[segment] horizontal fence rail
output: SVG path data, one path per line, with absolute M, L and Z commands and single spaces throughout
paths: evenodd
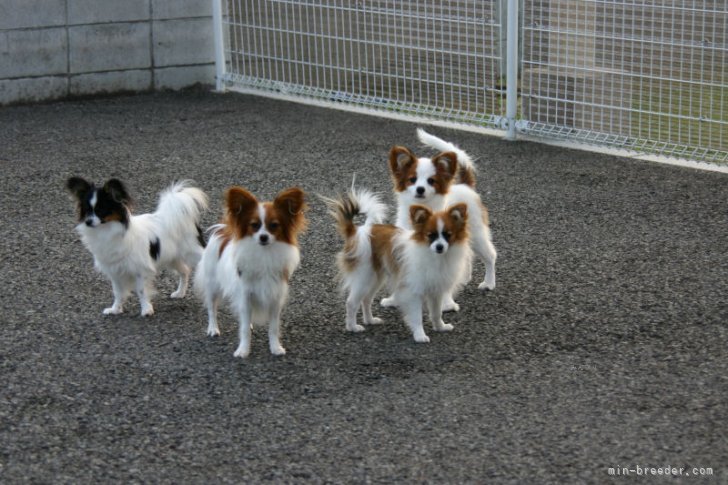
M 418 116 L 496 129 L 554 140 L 573 141 L 696 160 L 728 163 L 728 3 L 724 0 L 463 0 L 443 2 L 422 1 L 312 0 L 216 0 L 218 87 L 270 95 L 312 100 L 332 106 L 365 108 L 381 114 Z M 511 21 L 511 49 L 507 49 L 507 21 Z

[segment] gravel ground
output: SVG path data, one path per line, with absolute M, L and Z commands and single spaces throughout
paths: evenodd
M 46 483 L 137 482 L 188 483 L 272 482 L 597 483 L 608 481 L 608 467 L 711 467 L 716 482 L 728 483 L 728 340 L 727 176 L 443 129 L 431 130 L 479 157 L 478 189 L 490 208 L 495 245 L 499 250 L 497 290 L 487 294 L 476 290 L 484 268 L 478 264 L 473 281 L 458 298 L 463 310 L 445 317 L 456 329 L 447 335 L 430 332 L 431 344 L 415 344 L 395 310 L 376 310 L 386 321 L 357 335 L 344 332 L 344 304 L 334 280 L 338 238 L 321 202 L 310 196 L 309 229 L 301 240 L 302 264 L 292 279 L 289 303 L 283 315 L 285 357 L 270 356 L 264 330 L 256 329 L 250 360 L 233 359 L 238 327 L 227 310 L 221 314 L 221 337 L 207 338 L 204 308 L 193 296 L 177 302 L 166 297 L 175 287 L 171 275 L 160 278 L 155 317 L 141 319 L 135 299 L 124 316 L 104 317 L 100 311 L 112 301 L 110 285 L 92 270 L 92 259 L 74 233 L 74 206 L 62 187 L 67 176 L 80 175 L 98 181 L 114 176 L 125 180 L 137 201 L 137 213 L 152 210 L 159 191 L 176 178 L 193 178 L 212 198 L 204 223 L 213 224 L 220 215 L 222 190 L 239 183 L 267 200 L 282 188 L 298 184 L 310 193 L 334 194 L 347 188 L 354 172 L 360 185 L 391 195 L 385 159 L 393 143 L 418 148 L 413 124 L 247 96 L 184 92 L 13 107 L 0 110 L 2 304 L 0 431 L 0 481 Z

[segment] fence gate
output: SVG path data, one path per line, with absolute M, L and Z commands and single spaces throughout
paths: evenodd
M 319 102 L 334 107 L 355 107 L 374 110 L 379 114 L 424 117 L 547 138 L 571 140 L 698 160 L 728 163 L 728 3 L 724 0 L 468 0 L 442 1 L 406 0 L 214 0 L 218 88 Z

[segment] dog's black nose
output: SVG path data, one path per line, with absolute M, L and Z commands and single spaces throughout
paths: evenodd
M 265 244 L 268 243 L 269 239 L 269 236 L 266 234 L 262 234 L 259 236 L 259 240 L 261 244 Z
M 421 195 L 425 193 L 425 187 L 419 186 L 416 189 L 416 193 L 419 195 Z
M 93 219 L 86 219 L 85 222 L 85 224 L 89 227 L 93 227 Z
M 442 253 L 444 249 L 444 246 L 441 244 L 437 244 L 435 247 L 435 248 L 438 253 Z

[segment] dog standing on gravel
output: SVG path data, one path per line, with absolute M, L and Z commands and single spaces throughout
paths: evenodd
M 416 342 L 425 343 L 430 341 L 423 328 L 423 306 L 426 305 L 434 331 L 448 331 L 453 329 L 452 325 L 443 323 L 441 307 L 443 297 L 456 291 L 464 280 L 470 258 L 467 204 L 459 203 L 437 212 L 423 205 L 412 205 L 409 209 L 410 230 L 378 222 L 383 219 L 385 207 L 376 195 L 364 190 L 353 190 L 337 199 L 324 198 L 345 241 L 343 250 L 338 254 L 338 264 L 344 288 L 348 293 L 346 304 L 346 329 L 357 333 L 365 328 L 356 323 L 358 310 L 362 308 L 364 324 L 381 323 L 370 313 L 373 296 L 386 283 L 396 292 L 399 306 Z M 353 220 L 360 214 L 366 214 L 364 225 L 356 226 Z
M 244 358 L 250 354 L 252 323 L 268 323 L 270 352 L 274 355 L 282 355 L 286 352 L 280 342 L 280 315 L 288 293 L 288 280 L 299 265 L 300 257 L 296 236 L 307 226 L 304 212 L 306 208 L 304 192 L 298 188 L 291 188 L 283 191 L 271 202 L 259 202 L 253 194 L 240 187 L 230 187 L 225 194 L 225 209 L 223 222 L 210 228 L 211 236 L 195 274 L 195 289 L 204 301 L 208 314 L 208 324 L 207 335 L 212 336 L 219 335 L 217 312 L 221 299 L 226 297 L 239 320 L 239 345 L 233 356 Z
M 132 201 L 124 184 L 117 179 L 110 179 L 100 188 L 78 176 L 67 179 L 66 188 L 76 198 L 79 222 L 76 228 L 84 244 L 93 255 L 96 268 L 111 280 L 114 299 L 112 306 L 104 309 L 103 314 L 121 314 L 126 299 L 132 291 L 136 291 L 141 305 L 141 316 L 150 316 L 155 312 L 150 300 L 154 291 L 153 282 L 160 269 L 172 269 L 179 274 L 178 288 L 171 295 L 172 299 L 185 297 L 191 272 L 200 259 L 204 244 L 199 224 L 201 215 L 208 205 L 208 199 L 204 192 L 185 181 L 175 183 L 161 193 L 156 211 L 148 214 L 136 215 L 131 214 Z
M 424 144 L 441 151 L 432 158 L 419 158 L 408 148 L 401 146 L 394 146 L 389 152 L 389 166 L 397 202 L 396 226 L 407 229 L 411 228 L 410 209 L 414 204 L 428 206 L 434 211 L 440 211 L 446 207 L 461 203 L 466 204 L 469 216 L 472 248 L 477 256 L 484 260 L 486 267 L 485 278 L 477 287 L 482 290 L 491 290 L 495 288 L 495 264 L 497 255 L 489 227 L 488 211 L 475 189 L 475 170 L 471 157 L 464 151 L 451 143 L 418 129 L 418 138 Z M 443 304 L 444 311 L 458 310 L 459 306 L 454 301 L 451 295 L 447 295 Z M 381 301 L 382 306 L 394 306 L 399 303 L 395 294 Z

